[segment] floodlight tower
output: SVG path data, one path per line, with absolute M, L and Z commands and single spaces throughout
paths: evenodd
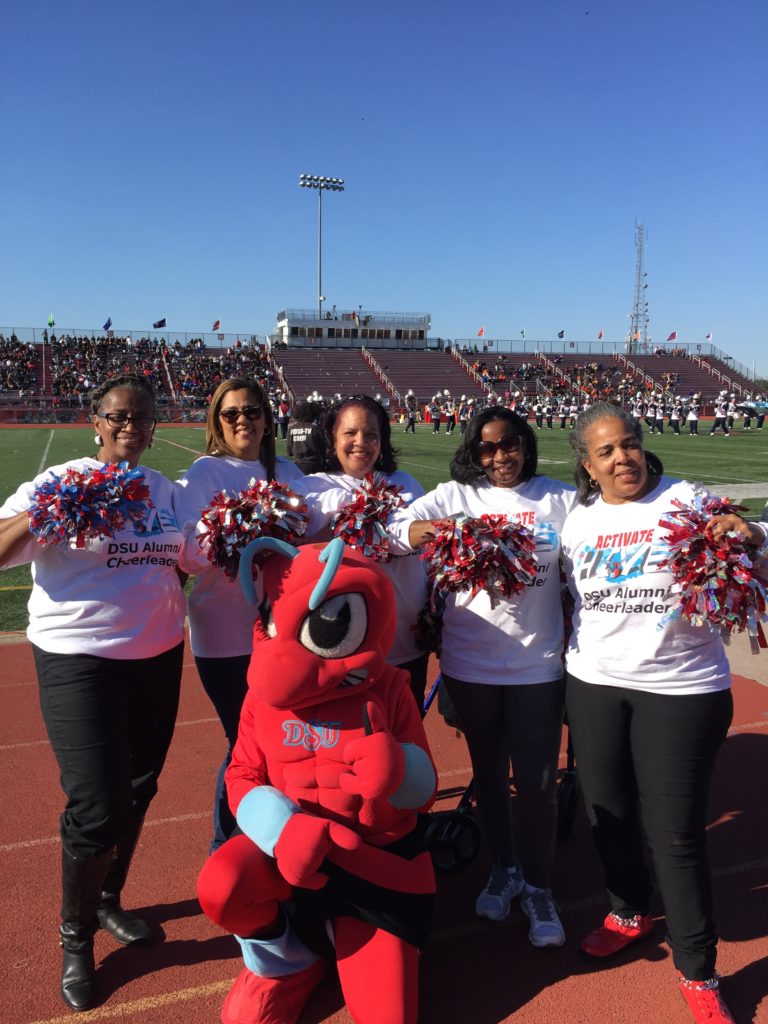
M 301 174 L 299 178 L 300 187 L 316 189 L 318 196 L 318 319 L 322 319 L 322 306 L 324 299 L 322 291 L 322 200 L 323 190 L 343 192 L 345 187 L 344 179 L 340 178 L 305 174 Z
M 647 238 L 647 229 L 636 220 L 635 225 L 635 247 L 636 251 L 634 301 L 631 315 L 630 338 L 631 346 L 640 342 L 645 343 L 649 341 L 648 330 L 649 317 L 648 312 L 647 290 L 648 284 L 645 269 L 645 242 Z

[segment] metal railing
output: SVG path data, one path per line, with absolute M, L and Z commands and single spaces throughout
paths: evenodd
M 500 403 L 501 399 L 498 393 L 492 387 L 489 382 L 483 381 L 481 375 L 474 369 L 457 349 L 454 344 L 450 349 L 450 354 L 462 367 L 465 371 L 496 403 Z
M 373 357 L 369 350 L 364 345 L 361 350 L 362 356 L 369 364 L 384 386 L 387 391 L 398 403 L 402 404 L 402 400 L 401 395 L 383 369 L 377 361 Z
M 301 308 L 286 308 L 279 311 L 276 318 L 278 322 L 286 320 L 305 320 L 315 322 L 331 322 L 335 320 L 346 323 L 354 323 L 358 326 L 373 323 L 377 325 L 384 324 L 416 325 L 428 329 L 431 325 L 431 314 L 414 312 L 385 312 L 366 310 L 351 310 L 347 307 L 334 307 L 334 311 L 326 311 L 319 318 L 317 306 L 313 309 Z

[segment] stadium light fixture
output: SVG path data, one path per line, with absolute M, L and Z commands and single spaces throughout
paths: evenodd
M 325 298 L 322 291 L 322 197 L 323 191 L 343 192 L 345 188 L 345 182 L 343 178 L 331 177 L 306 174 L 300 174 L 299 179 L 299 186 L 303 188 L 316 189 L 318 194 L 318 319 L 322 319 L 322 305 Z

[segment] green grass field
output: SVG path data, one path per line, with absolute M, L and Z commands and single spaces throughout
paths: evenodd
M 766 483 L 759 495 L 742 501 L 751 517 L 757 517 L 768 499 L 768 432 L 735 433 L 729 438 L 708 436 L 709 424 L 701 421 L 699 439 L 683 435 L 676 437 L 670 432 L 646 438 L 646 446 L 660 456 L 669 475 L 699 481 L 727 495 L 729 485 Z M 20 483 L 30 479 L 47 466 L 64 463 L 67 459 L 95 453 L 91 430 L 82 428 L 0 430 L 0 501 L 13 492 Z M 435 436 L 429 426 L 419 425 L 416 435 L 405 435 L 396 424 L 393 429 L 393 442 L 399 450 L 399 467 L 417 478 L 427 490 L 448 479 L 450 458 L 458 443 L 458 430 L 451 438 L 443 432 Z M 176 480 L 204 447 L 204 428 L 197 427 L 158 428 L 154 447 L 146 453 L 145 464 Z M 0 630 L 16 630 L 26 628 L 26 606 L 30 585 L 29 568 L 5 570 L 0 576 Z M 539 443 L 539 473 L 572 483 L 572 466 L 567 436 L 569 431 L 556 430 L 536 432 Z M 278 454 L 284 454 L 284 444 L 278 441 Z

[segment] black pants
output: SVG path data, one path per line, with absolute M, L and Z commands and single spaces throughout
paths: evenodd
M 68 800 L 59 822 L 62 841 L 68 851 L 77 857 L 92 857 L 119 843 L 137 817 L 143 816 L 157 791 L 158 780 L 172 738 L 178 707 L 184 643 L 154 658 L 130 660 L 107 659 L 88 655 L 51 654 L 33 646 L 39 683 L 40 703 L 50 741 L 59 766 L 61 784 Z
M 581 786 L 594 838 L 604 869 L 613 911 L 624 916 L 648 913 L 652 886 L 643 855 L 641 823 L 651 851 L 667 921 L 668 939 L 676 968 L 688 979 L 705 980 L 714 974 L 717 938 L 712 913 L 711 882 L 706 850 L 706 819 L 710 780 L 718 750 L 726 736 L 733 715 L 731 691 L 673 696 L 586 683 L 568 674 L 566 690 L 566 708 Z
M 404 663 L 400 663 L 397 667 L 402 669 L 408 672 L 410 679 L 410 688 L 418 706 L 420 715 L 423 719 L 425 713 L 423 709 L 426 687 L 429 658 L 429 653 L 424 653 L 409 661 Z
M 227 748 L 219 769 L 215 786 L 213 818 L 213 835 L 210 851 L 213 852 L 231 836 L 236 824 L 235 818 L 230 809 L 225 784 L 225 774 L 231 760 L 232 749 L 237 739 L 241 709 L 247 692 L 247 673 L 250 661 L 250 655 L 222 658 L 208 658 L 196 657 L 195 661 L 202 684 L 217 713 L 224 730 L 227 741 Z
M 541 888 L 548 888 L 555 847 L 557 818 L 556 789 L 557 766 L 563 726 L 563 680 L 527 685 L 490 685 L 457 680 L 443 673 L 442 684 L 446 687 L 465 735 L 472 764 L 478 810 L 487 847 L 493 861 L 506 867 L 514 864 L 518 853 L 526 882 Z M 513 768 L 516 798 L 512 802 L 509 787 L 510 760 Z

